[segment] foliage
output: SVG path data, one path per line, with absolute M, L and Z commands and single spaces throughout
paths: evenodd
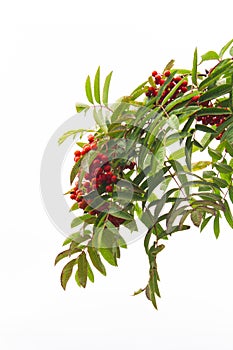
M 229 50 L 231 56 L 233 39 L 218 52 L 209 51 L 199 57 L 195 48 L 191 70 L 173 68 L 173 59 L 167 64 L 162 74 L 153 71 L 151 76 L 134 90 L 129 96 L 125 96 L 113 105 L 108 105 L 108 95 L 112 72 L 106 77 L 102 91 L 100 87 L 100 67 L 96 73 L 92 87 L 91 80 L 88 75 L 85 86 L 87 99 L 93 106 L 93 113 L 96 126 L 91 130 L 82 129 L 69 131 L 59 139 L 59 145 L 71 136 L 88 137 L 88 142 L 77 142 L 78 148 L 75 154 L 75 162 L 70 178 L 72 189 L 68 192 L 74 203 L 70 209 L 79 213 L 70 226 L 78 230 L 63 242 L 70 247 L 58 255 L 55 263 L 66 257 L 72 258 L 62 270 L 61 283 L 64 289 L 75 267 L 75 280 L 80 287 L 86 288 L 87 279 L 94 283 L 93 267 L 106 276 L 104 260 L 113 266 L 117 266 L 121 248 L 126 248 L 127 244 L 121 234 L 120 228 L 128 229 L 134 234 L 137 230 L 137 219 L 148 229 L 144 238 L 145 251 L 148 257 L 149 273 L 148 282 L 145 287 L 138 290 L 134 295 L 144 292 L 156 309 L 158 296 L 160 298 L 157 256 L 165 247 L 164 242 L 176 232 L 189 229 L 193 225 L 203 230 L 209 225 L 213 225 L 213 233 L 217 239 L 221 230 L 220 220 L 225 219 L 233 229 L 233 218 L 230 207 L 233 202 L 233 186 L 232 182 L 233 164 L 233 79 L 233 57 L 224 57 Z M 77 112 L 87 111 L 91 106 L 79 103 L 76 107 Z M 169 152 L 177 143 L 179 147 L 173 152 Z M 210 65 L 210 68 L 203 71 L 203 66 Z M 159 197 L 157 189 L 163 192 Z

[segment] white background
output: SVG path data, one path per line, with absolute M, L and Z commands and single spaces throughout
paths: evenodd
M 97 276 L 95 285 L 88 285 L 86 290 L 79 289 L 72 280 L 65 293 L 59 285 L 61 266 L 53 267 L 54 258 L 61 249 L 63 238 L 55 229 L 46 215 L 40 198 L 39 179 L 40 163 L 44 149 L 52 133 L 58 126 L 75 113 L 75 102 L 85 100 L 83 85 L 87 74 L 93 74 L 100 64 L 104 75 L 113 70 L 111 101 L 128 93 L 144 80 L 155 69 L 160 71 L 171 58 L 175 58 L 177 67 L 191 67 L 193 52 L 196 45 L 202 53 L 211 49 L 219 50 L 232 36 L 232 20 L 231 1 L 221 1 L 217 5 L 210 1 L 201 2 L 173 1 L 89 1 L 85 3 L 78 1 L 21 1 L 1 2 L 0 37 L 0 99 L 1 121 L 0 145 L 1 149 L 1 242 L 0 265 L 1 290 L 0 307 L 0 345 L 3 350 L 66 349 L 143 349 L 148 347 L 163 350 L 212 349 L 233 350 L 233 308 L 232 257 L 233 233 L 223 222 L 221 237 L 216 242 L 211 228 L 201 236 L 196 229 L 177 234 L 167 244 L 159 259 L 162 298 L 159 302 L 159 312 L 155 311 L 143 295 L 132 297 L 133 291 L 145 285 L 147 278 L 147 262 L 143 249 L 143 242 L 139 241 L 125 250 L 118 268 L 108 267 L 108 277 Z

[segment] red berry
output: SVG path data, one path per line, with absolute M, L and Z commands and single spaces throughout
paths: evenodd
M 104 171 L 107 172 L 109 172 L 111 170 L 111 166 L 109 165 L 105 165 L 104 167 Z
M 96 142 L 92 142 L 90 145 L 91 150 L 93 150 L 97 149 L 97 143 Z
M 95 159 L 92 163 L 92 166 L 96 167 L 100 165 L 100 160 L 99 159 Z
M 90 186 L 90 183 L 88 182 L 84 182 L 83 185 L 86 189 L 87 188 Z
M 153 71 L 152 74 L 153 78 L 154 77 L 158 74 L 157 71 Z
M 88 137 L 89 144 L 90 142 L 91 144 L 94 140 L 94 137 L 91 133 Z
M 105 154 L 101 154 L 101 159 L 105 164 L 108 160 L 108 158 Z
M 106 187 L 106 191 L 108 192 L 112 192 L 113 190 L 113 186 L 109 185 L 107 186 Z
M 76 195 L 75 194 L 71 194 L 70 197 L 72 200 L 76 198 Z
M 199 100 L 200 96 L 201 95 L 195 95 L 197 96 L 193 96 L 191 100 L 193 102 L 195 102 Z
M 79 208 L 81 209 L 85 209 L 87 206 L 87 202 L 83 199 L 79 204 Z
M 167 69 L 164 73 L 165 76 L 168 77 L 170 76 L 171 72 L 168 70 Z
M 187 87 L 183 86 L 181 86 L 181 91 L 184 93 L 188 91 Z
M 159 84 L 162 85 L 166 82 L 165 81 L 164 79 L 160 79 Z
M 161 75 L 157 74 L 155 77 L 155 80 L 156 84 L 160 84 L 161 78 L 162 80 Z
M 174 78 L 174 80 L 177 84 L 182 78 L 180 76 L 178 76 Z
M 188 85 L 188 81 L 184 80 L 186 81 L 183 81 L 181 85 L 185 87 Z
M 112 183 L 116 183 L 117 181 L 117 176 L 113 175 L 111 178 Z
M 81 152 L 78 150 L 77 149 L 74 153 L 75 156 L 78 157 L 76 156 L 80 157 L 81 156 Z
M 88 180 L 90 179 L 90 174 L 88 173 L 87 172 L 84 176 L 85 179 Z
M 74 161 L 77 162 L 80 160 L 80 156 L 79 158 L 78 156 L 74 158 Z

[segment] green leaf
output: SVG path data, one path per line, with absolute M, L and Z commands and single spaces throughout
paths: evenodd
M 229 51 L 230 55 L 233 56 L 233 46 L 232 46 Z
M 220 50 L 219 57 L 220 58 L 222 58 L 224 54 L 233 42 L 233 39 L 231 39 L 227 44 L 223 46 L 224 47 Z
M 167 64 L 164 69 L 163 72 L 163 73 L 168 70 L 171 70 L 174 65 L 175 61 L 174 59 L 171 59 Z
M 155 83 L 151 75 L 150 77 L 149 75 L 148 80 L 149 84 L 154 87 L 156 87 Z
M 97 103 L 101 104 L 100 95 L 100 67 L 98 67 L 94 80 L 94 96 Z
M 200 231 L 204 231 L 203 230 L 207 225 L 212 217 L 212 216 L 209 217 L 204 219 L 201 225 L 200 230 Z
M 79 209 L 79 204 L 80 203 L 76 202 L 71 206 L 70 211 L 74 211 Z
M 62 271 L 61 276 L 61 284 L 64 290 L 66 289 L 66 287 L 67 283 L 70 278 L 71 277 L 74 265 L 77 264 L 77 259 L 74 259 L 72 260 L 65 265 Z
M 209 60 L 214 60 L 218 59 L 217 60 L 219 59 L 219 55 L 214 51 L 209 51 L 207 52 L 201 56 L 201 60 L 202 58 L 201 62 Z
M 79 248 L 74 248 L 76 249 L 71 249 L 73 250 L 69 249 L 64 251 L 58 254 L 55 260 L 54 264 L 55 266 L 58 262 L 67 257 L 69 257 L 73 254 L 77 252 L 79 252 L 82 250 Z
M 191 160 L 192 152 L 192 144 L 193 146 L 192 140 L 192 136 L 191 136 L 186 139 L 185 148 L 186 164 L 189 170 L 193 169 L 192 168 Z
M 115 209 L 111 210 L 110 208 L 109 213 L 113 214 L 111 215 L 118 218 L 121 218 L 127 220 L 133 220 L 133 216 L 126 212 L 122 211 L 116 211 Z
M 92 93 L 91 83 L 90 76 L 88 76 L 86 80 L 85 87 L 86 94 L 87 98 L 90 103 L 94 104 Z
M 106 276 L 106 270 L 100 258 L 100 256 L 96 249 L 93 247 L 88 246 L 88 252 L 92 263 L 95 268 L 101 273 L 105 276 Z
M 201 211 L 197 210 L 193 210 L 191 214 L 191 219 L 194 225 L 198 227 L 200 226 L 203 216 L 203 213 Z
M 205 168 L 211 164 L 213 162 L 207 161 L 198 161 L 200 162 L 193 163 L 192 166 L 192 171 L 198 171 Z
M 88 214 L 84 214 L 84 215 L 74 218 L 71 223 L 71 228 L 73 228 L 81 224 L 87 220 L 90 219 L 94 218 L 91 216 L 93 215 Z
M 86 287 L 87 279 L 87 268 L 88 268 L 86 256 L 85 252 L 84 251 L 79 255 L 78 260 L 78 278 L 80 285 L 84 288 Z
M 108 76 L 107 74 L 107 76 L 104 83 L 103 92 L 102 99 L 104 104 L 107 105 L 108 103 L 108 98 L 109 90 L 112 74 L 114 72 L 110 72 Z
M 230 227 L 233 228 L 233 217 L 228 203 L 226 199 L 224 202 L 225 209 L 224 214 L 224 215 Z
M 88 105 L 80 103 L 76 104 L 76 109 L 77 113 L 81 113 L 83 111 L 88 109 L 90 107 Z
M 101 254 L 106 261 L 113 266 L 117 266 L 117 260 L 116 255 L 114 251 L 114 249 L 110 248 L 99 248 L 99 250 Z
M 96 123 L 104 132 L 105 133 L 109 132 L 108 131 L 108 129 L 106 123 L 105 118 L 103 114 L 102 109 L 98 109 L 97 111 L 95 107 L 93 111 L 93 116 Z
M 140 294 L 145 291 L 145 288 L 143 289 L 140 288 L 140 289 L 134 292 L 133 296 L 139 295 Z
M 179 128 L 179 121 L 178 117 L 174 114 L 173 114 L 170 116 L 169 117 L 167 121 L 168 125 L 174 130 L 177 130 L 178 132 Z
M 218 187 L 222 188 L 226 188 L 228 185 L 228 184 L 225 180 L 215 177 L 214 176 L 213 181 Z
M 211 108 L 202 108 L 201 110 L 197 111 L 196 116 L 203 116 L 214 115 L 212 116 L 221 115 L 229 115 L 230 111 L 227 109 L 219 107 L 213 107 Z
M 232 167 L 226 164 L 220 163 L 215 163 L 214 165 L 216 168 L 220 173 L 224 173 L 228 174 L 228 173 L 232 174 L 233 170 Z
M 73 219 L 71 223 L 71 228 L 73 228 L 83 223 L 83 221 L 84 220 L 80 219 L 80 217 L 77 217 Z
M 229 196 L 232 203 L 233 203 L 233 188 L 231 185 L 229 188 Z
M 197 85 L 197 62 L 198 60 L 197 47 L 194 52 L 193 60 L 192 73 L 192 83 L 195 85 Z
M 209 90 L 200 96 L 202 97 L 199 98 L 199 102 L 202 103 L 206 101 L 208 101 L 219 97 L 231 92 L 232 87 L 231 84 L 223 84 Z
M 78 129 L 76 130 L 71 130 L 67 132 L 64 133 L 58 140 L 58 144 L 61 145 L 68 137 L 73 136 L 73 140 L 77 135 L 78 133 L 82 134 L 83 132 L 92 131 L 94 130 Z
M 212 158 L 214 159 L 212 160 L 220 160 L 222 158 L 222 154 L 220 152 L 209 147 L 208 150 L 208 152 L 211 157 Z
M 211 128 L 210 128 L 205 125 L 200 124 L 196 124 L 195 129 L 206 133 L 216 134 L 216 131 Z
M 90 265 L 87 260 L 87 276 L 92 283 L 94 283 L 94 275 Z
M 219 237 L 220 231 L 219 216 L 219 214 L 215 216 L 214 221 L 214 232 L 216 239 Z
M 79 160 L 79 161 L 75 163 L 71 171 L 70 176 L 70 184 L 72 184 L 74 180 L 77 175 L 78 171 L 79 171 L 80 167 L 81 160 Z

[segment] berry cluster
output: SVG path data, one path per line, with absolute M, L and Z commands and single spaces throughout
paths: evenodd
M 148 87 L 148 91 L 146 92 L 146 96 L 150 98 L 157 96 L 160 87 L 164 84 L 166 80 L 171 74 L 170 70 L 166 70 L 162 75 L 157 73 L 157 71 L 152 71 L 152 76 L 154 79 L 155 86 Z M 182 80 L 181 76 L 178 75 L 174 77 L 168 85 L 163 92 L 161 97 L 159 101 L 160 104 L 163 100 L 170 92 L 176 85 L 178 83 Z M 170 96 L 169 102 L 173 101 L 180 93 L 184 93 L 188 91 L 187 84 L 188 86 L 188 81 L 184 80 L 171 97 Z
M 208 125 L 213 126 L 215 125 L 217 127 L 224 123 L 225 122 L 228 115 L 224 114 L 219 114 L 217 115 L 211 115 L 201 116 L 197 116 L 196 119 L 198 122 L 202 122 L 202 124 L 207 126 Z M 206 101 L 202 103 L 199 104 L 202 105 L 203 107 L 207 107 L 210 108 L 214 107 L 213 103 L 210 101 Z M 198 102 L 200 95 L 199 95 L 192 97 L 192 102 Z M 218 140 L 219 140 L 222 138 L 224 131 L 223 131 L 215 138 Z M 220 111 L 222 107 L 219 107 Z
M 79 150 L 78 150 L 74 152 L 75 158 L 74 156 L 74 161 L 77 162 L 87 153 L 91 150 L 96 150 L 97 148 L 97 144 L 95 140 L 93 135 L 89 135 L 88 137 L 88 141 L 89 143 L 85 145 L 84 146 L 81 151 Z
M 98 153 L 97 155 L 90 165 L 89 172 L 85 173 L 83 181 L 79 185 L 79 181 L 75 183 L 75 187 L 70 191 L 70 199 L 77 201 L 79 208 L 92 215 L 97 215 L 101 212 L 109 209 L 111 203 L 106 202 L 101 206 L 96 209 L 91 208 L 92 199 L 84 199 L 84 194 L 87 194 L 97 189 L 100 194 L 107 193 L 112 193 L 114 189 L 114 185 L 117 183 L 119 174 L 126 169 L 133 170 L 136 164 L 135 162 L 129 162 L 125 164 L 119 164 L 114 168 L 109 159 L 107 155 L 103 153 Z M 77 162 L 87 153 L 91 150 L 97 150 L 97 143 L 93 135 L 89 135 L 88 138 L 89 143 L 85 145 L 81 151 L 78 150 L 74 152 L 74 161 Z M 109 214 L 107 219 L 112 222 L 118 228 L 125 220 L 121 218 L 114 217 L 113 215 Z M 79 172 L 77 176 L 80 176 L 81 172 Z

